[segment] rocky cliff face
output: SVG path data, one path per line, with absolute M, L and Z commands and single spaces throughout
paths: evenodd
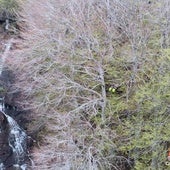
M 8 139 L 9 131 L 9 127 L 6 119 L 2 113 L 0 111 L 0 118 L 1 116 L 0 121 L 0 164 L 3 165 L 6 169 L 10 170 L 10 169 L 12 170 L 13 168 L 14 163 L 15 165 L 15 159 L 13 155 L 12 149 L 13 148 L 9 147 Z

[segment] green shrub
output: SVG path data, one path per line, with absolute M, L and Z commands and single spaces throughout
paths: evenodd
M 18 12 L 19 6 L 18 1 L 14 0 L 0 0 L 0 12 L 1 10 L 0 15 L 0 17 L 3 19 L 9 18 L 12 19 L 16 17 Z

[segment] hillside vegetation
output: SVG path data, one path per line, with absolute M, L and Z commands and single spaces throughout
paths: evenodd
M 2 36 L 6 34 L 3 34 L 6 32 L 7 34 L 14 35 L 14 36 L 19 34 L 19 29 L 21 21 L 21 16 L 20 18 L 19 13 L 21 9 L 20 5 L 22 0 L 0 0 L 0 31 Z M 3 40 L 4 39 L 0 40 L 3 41 Z M 10 37 L 9 35 L 8 38 Z
M 170 4 L 168 0 L 91 0 L 66 0 L 62 1 L 56 0 L 36 0 L 38 1 L 29 0 L 24 2 L 22 6 L 22 15 L 29 29 L 23 33 L 25 47 L 20 55 L 15 56 L 17 62 L 13 61 L 12 67 L 18 75 L 18 81 L 14 87 L 22 90 L 22 104 L 25 109 L 32 109 L 33 113 L 32 115 L 33 119 L 28 126 L 35 129 L 37 124 L 45 124 L 44 130 L 40 131 L 36 138 L 39 148 L 34 147 L 32 153 L 35 163 L 34 169 L 55 169 L 60 162 L 67 164 L 69 160 L 71 169 L 131 170 L 164 170 L 169 168 L 170 163 L 167 158 L 167 151 L 170 146 L 170 133 L 169 129 L 170 121 Z

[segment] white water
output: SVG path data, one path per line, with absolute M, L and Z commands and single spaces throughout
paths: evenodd
M 27 152 L 27 148 L 26 143 L 27 145 L 26 139 L 27 141 L 27 136 L 25 132 L 21 129 L 15 120 L 4 112 L 5 110 L 4 102 L 4 98 L 0 98 L 0 112 L 2 112 L 6 118 L 8 122 L 9 128 L 9 132 L 8 141 L 9 145 L 12 149 L 15 159 L 15 163 L 13 166 L 14 169 L 18 169 L 25 170 L 27 169 L 27 165 L 24 163 Z M 0 75 L 1 77 L 2 73 L 5 63 L 7 56 L 8 58 L 8 53 L 11 47 L 13 40 L 12 38 L 6 45 L 5 50 L 3 54 L 1 54 L 0 59 Z M 3 163 L 0 163 L 0 170 L 4 170 L 6 169 Z M 1 134 L 1 129 L 0 132 Z
M 4 98 L 0 98 L 0 110 L 2 113 L 5 109 L 4 102 Z
M 26 140 L 27 136 L 25 132 L 21 129 L 14 119 L 7 115 L 6 115 L 8 123 L 9 123 L 9 127 L 10 131 L 9 136 L 9 146 L 12 148 L 13 152 L 14 154 L 15 152 L 15 156 L 18 164 L 19 163 L 23 160 L 23 157 L 25 157 L 26 149 Z
M 3 163 L 0 163 L 0 170 L 5 170 L 5 168 Z
M 11 47 L 13 40 L 14 39 L 10 39 L 10 40 L 5 46 L 5 50 L 3 54 L 1 55 L 0 60 L 0 76 L 1 76 L 4 66 L 6 59 L 8 55 L 8 53 Z
M 27 148 L 26 144 L 27 136 L 25 132 L 21 129 L 15 120 L 4 112 L 5 108 L 3 100 L 3 98 L 0 98 L 0 111 L 3 113 L 7 120 L 9 127 L 9 132 L 8 141 L 9 145 L 12 149 L 15 159 L 16 164 L 13 165 L 14 168 L 20 168 L 22 170 L 26 170 L 26 164 L 24 163 L 26 155 Z M 6 170 L 2 162 L 0 165 L 0 170 Z

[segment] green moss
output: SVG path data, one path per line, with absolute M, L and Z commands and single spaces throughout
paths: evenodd
M 12 16 L 16 16 L 18 12 L 19 6 L 18 2 L 16 1 L 18 0 L 6 0 L 8 1 L 4 0 L 0 0 L 0 6 L 1 12 L 5 12 L 7 16 L 6 15 L 7 18 Z
M 6 92 L 6 89 L 4 87 L 0 86 L 0 93 L 2 93 Z

